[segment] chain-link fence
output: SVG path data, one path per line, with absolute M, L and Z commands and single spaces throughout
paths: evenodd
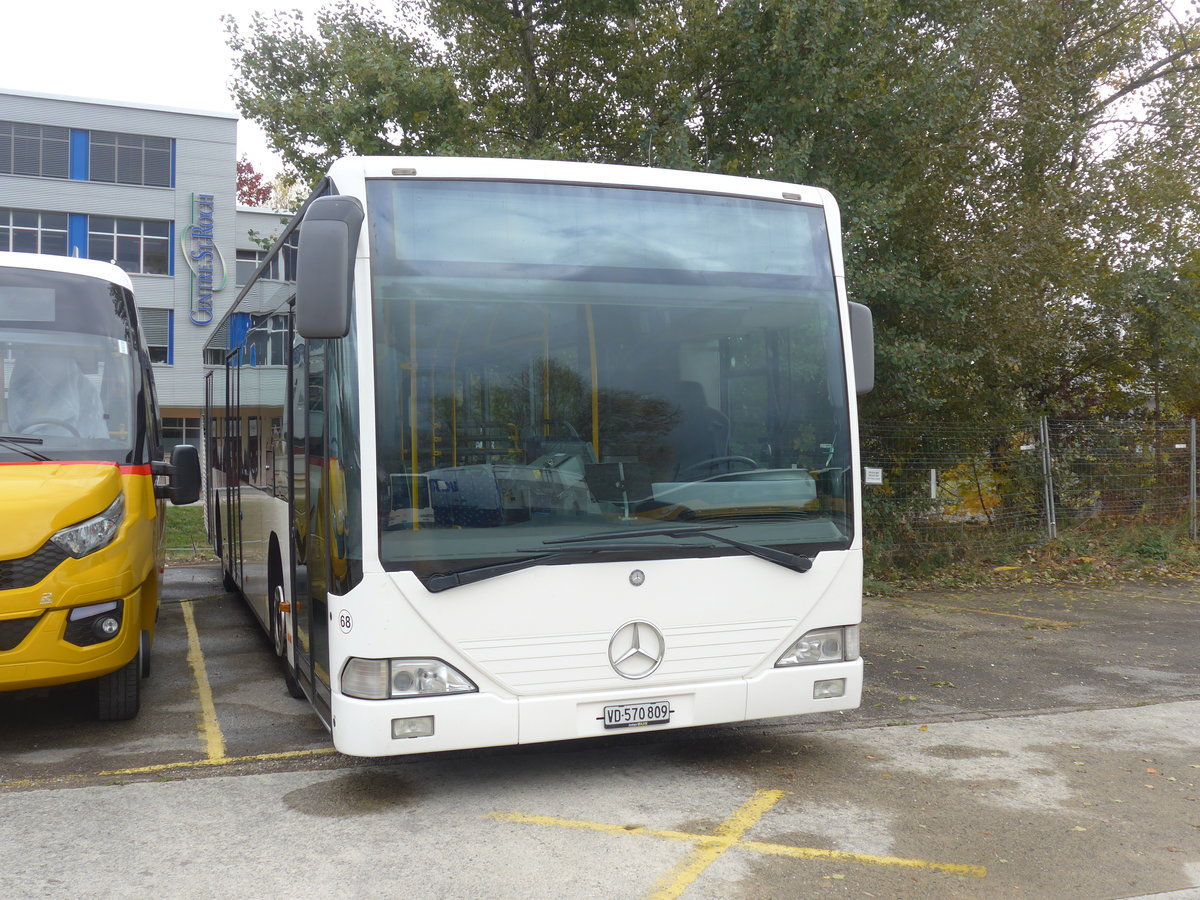
M 1115 422 L 1042 419 L 1036 422 L 1002 427 L 929 425 L 864 424 L 860 427 L 864 473 L 864 513 L 869 553 L 884 567 L 920 568 L 966 556 L 998 556 L 1057 537 L 1060 531 L 1099 519 L 1184 526 L 1196 537 L 1196 422 Z

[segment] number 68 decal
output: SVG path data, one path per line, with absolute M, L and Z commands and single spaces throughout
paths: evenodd
M 348 634 L 352 631 L 353 625 L 351 614 L 347 610 L 343 609 L 339 612 L 338 619 L 338 623 L 341 631 Z

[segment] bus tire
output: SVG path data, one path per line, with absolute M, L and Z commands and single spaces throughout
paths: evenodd
M 212 514 L 213 529 L 215 538 L 215 551 L 222 564 L 222 587 L 227 592 L 232 592 L 237 589 L 237 585 L 232 576 L 231 571 L 225 566 L 223 534 L 221 515 L 221 507 L 219 497 L 214 495 L 213 501 Z
M 119 721 L 130 720 L 137 716 L 140 705 L 140 689 L 142 662 L 142 652 L 140 646 L 138 653 L 123 667 L 98 679 L 96 683 L 97 689 L 97 716 L 100 721 Z
M 292 665 L 288 658 L 286 647 L 286 641 L 285 624 L 283 620 L 283 614 L 276 601 L 273 616 L 273 641 L 276 653 L 280 658 L 283 669 L 285 686 L 289 696 L 295 699 L 305 699 L 305 694 L 303 689 L 295 675 Z
M 285 686 L 290 697 L 296 699 L 304 699 L 306 696 L 302 687 L 293 672 L 291 664 L 285 657 L 282 661 L 284 672 L 284 676 Z
M 143 679 L 150 677 L 151 671 L 151 639 L 148 631 L 142 630 L 140 637 L 140 651 L 141 663 L 140 674 Z
M 214 492 L 212 509 L 210 518 L 213 536 L 213 545 L 215 552 L 218 557 L 223 559 L 223 537 L 221 521 L 221 513 L 219 497 Z
M 295 674 L 288 658 L 286 625 L 282 608 L 285 597 L 279 572 L 281 568 L 273 555 L 271 567 L 271 586 L 269 593 L 271 600 L 271 640 L 274 651 L 282 663 L 285 685 L 289 696 L 295 699 L 305 699 L 305 694 Z

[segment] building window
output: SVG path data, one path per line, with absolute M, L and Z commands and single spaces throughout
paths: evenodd
M 31 211 L 0 208 L 0 250 L 5 250 L 63 256 L 69 255 L 67 235 L 68 217 L 66 213 Z
M 270 261 L 262 272 L 261 279 L 294 282 L 296 277 L 298 239 L 294 233 L 290 239 Z M 258 267 L 270 255 L 266 250 L 237 250 L 235 278 L 237 285 L 245 285 L 250 281 Z
M 203 351 L 203 361 L 204 365 L 224 366 L 228 352 L 229 320 L 226 320 L 218 329 Z
M 251 250 L 236 250 L 236 258 L 235 277 L 236 285 L 241 286 L 248 283 L 265 255 L 263 252 Z
M 151 362 L 158 363 L 167 363 L 171 362 L 170 343 L 172 310 L 152 308 L 139 308 L 139 318 L 143 334 L 146 340 Z
M 89 140 L 89 180 L 125 184 L 171 187 L 171 138 L 92 131 Z
M 284 246 L 281 253 L 272 258 L 261 274 L 260 279 L 273 280 L 295 281 L 296 259 L 296 247 Z M 244 285 L 250 281 L 258 267 L 268 255 L 267 251 L 237 250 L 235 278 L 238 285 Z
M 0 122 L 0 173 L 44 177 L 67 178 L 69 173 L 69 129 L 65 128 L 9 122 Z
M 176 445 L 187 444 L 199 447 L 201 439 L 199 418 L 182 418 L 162 417 L 162 443 L 167 457 Z
M 282 315 L 251 316 L 250 325 L 245 341 L 246 352 L 242 360 L 242 365 L 259 366 L 281 366 L 286 364 L 284 349 L 288 326 L 287 317 Z
M 114 262 L 127 272 L 138 274 L 169 274 L 170 244 L 169 223 L 160 221 L 90 216 L 88 226 L 88 255 L 91 259 Z

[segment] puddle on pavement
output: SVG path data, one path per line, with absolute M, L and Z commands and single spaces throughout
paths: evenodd
M 418 793 L 408 781 L 388 772 L 372 771 L 356 771 L 328 781 L 324 781 L 286 793 L 282 799 L 289 808 L 307 815 L 330 818 L 345 818 L 384 812 L 414 800 Z

